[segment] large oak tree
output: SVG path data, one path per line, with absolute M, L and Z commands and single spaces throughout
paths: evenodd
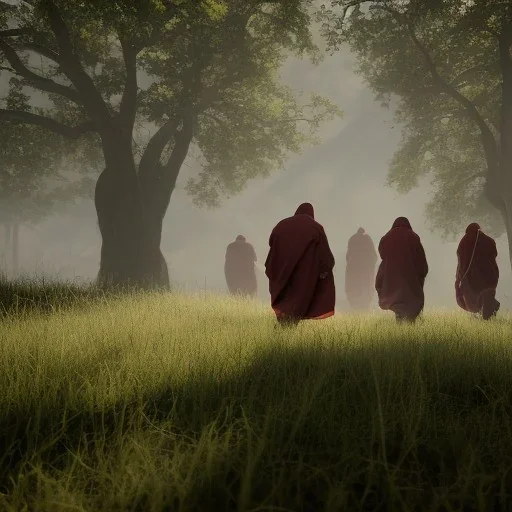
M 509 0 L 331 0 L 329 8 L 322 9 L 324 28 L 333 50 L 347 42 L 358 58 L 358 70 L 379 98 L 387 104 L 397 98 L 396 118 L 403 128 L 402 141 L 391 163 L 389 182 L 405 193 L 418 184 L 418 178 L 427 174 L 432 180 L 435 194 L 427 209 L 431 222 L 447 234 L 460 232 L 467 222 L 479 221 L 496 234 L 507 231 L 512 260 L 512 6 Z
M 316 55 L 310 36 L 306 2 L 299 0 L 199 0 L 195 2 L 176 0 L 88 0 L 76 3 L 63 0 L 33 0 L 3 11 L 0 39 L 1 69 L 27 90 L 45 94 L 44 107 L 27 100 L 22 109 L 5 106 L 0 111 L 0 119 L 33 124 L 70 139 L 94 134 L 106 165 L 95 186 L 95 202 L 102 241 L 99 280 L 111 284 L 168 285 L 167 267 L 160 249 L 162 224 L 180 169 L 192 146 L 198 149 L 202 172 L 187 184 L 196 201 L 216 205 L 221 197 L 239 191 L 249 179 L 281 166 L 290 152 L 297 152 L 313 135 L 300 127 L 303 121 L 314 131 L 322 120 L 338 113 L 328 101 L 314 96 L 307 105 L 300 105 L 291 90 L 279 83 L 278 71 L 287 53 Z M 138 136 L 149 129 L 151 137 Z M 37 55 L 38 69 L 31 64 Z

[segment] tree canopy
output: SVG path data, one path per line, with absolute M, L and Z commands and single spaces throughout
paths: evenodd
M 508 171 L 498 164 L 502 134 L 503 102 L 502 92 L 504 60 L 500 61 L 500 47 L 510 48 L 511 12 L 509 3 L 490 0 L 372 0 L 332 0 L 320 13 L 332 51 L 345 42 L 357 54 L 358 70 L 385 106 L 392 102 L 396 110 L 396 119 L 402 127 L 402 141 L 390 164 L 388 183 L 404 193 L 417 186 L 421 177 L 430 178 L 434 195 L 426 210 L 432 225 L 446 235 L 458 233 L 469 223 L 477 219 L 497 236 L 504 231 L 502 200 L 500 191 L 507 180 Z
M 0 118 L 38 126 L 73 140 L 88 134 L 102 151 L 105 167 L 96 184 L 95 203 L 103 242 L 100 275 L 117 282 L 167 281 L 165 262 L 159 248 L 163 220 L 183 162 L 193 147 L 202 169 L 186 186 L 198 204 L 217 205 L 222 197 L 240 191 L 250 179 L 281 167 L 289 154 L 314 141 L 314 132 L 321 122 L 340 113 L 328 100 L 314 96 L 305 104 L 300 103 L 290 88 L 280 84 L 279 70 L 288 54 L 319 57 L 309 31 L 308 0 L 141 0 L 137 2 L 122 0 L 70 2 L 66 0 L 30 0 L 15 8 L 4 8 L 0 23 L 0 68 L 11 77 L 11 91 L 0 111 Z M 14 109 L 7 104 L 20 87 L 28 99 Z M 35 103 L 36 95 L 44 96 L 44 103 Z
M 315 129 L 321 121 L 340 112 L 326 100 L 315 96 L 305 105 L 299 103 L 290 89 L 280 84 L 277 73 L 288 52 L 319 57 L 309 33 L 309 17 L 303 1 L 213 0 L 194 2 L 147 0 L 139 2 L 93 0 L 82 2 L 32 0 L 15 9 L 4 8 L 3 27 L 0 37 L 3 72 L 12 74 L 11 95 L 22 88 L 26 96 L 21 108 L 0 109 L 0 119 L 12 119 L 37 125 L 72 139 L 90 132 L 101 133 L 101 122 L 116 117 L 125 117 L 126 126 L 136 122 L 134 152 L 142 171 L 157 164 L 168 165 L 175 142 L 173 138 L 187 111 L 193 110 L 196 125 L 192 139 L 199 151 L 203 172 L 186 187 L 198 203 L 217 204 L 220 196 L 240 191 L 248 179 L 280 167 L 290 152 L 298 152 L 306 142 L 314 142 L 310 132 L 300 128 L 301 123 Z M 45 93 L 45 107 L 34 108 L 33 90 Z M 28 63 L 30 55 L 37 57 L 38 74 Z M 148 132 L 153 136 L 147 144 Z

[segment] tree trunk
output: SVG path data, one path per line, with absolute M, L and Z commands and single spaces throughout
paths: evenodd
M 510 53 L 512 38 L 510 31 L 512 28 L 509 23 L 507 26 L 502 27 L 502 33 L 499 39 L 499 57 L 502 76 L 502 97 L 500 127 L 499 162 L 499 170 L 497 183 L 495 185 L 495 192 L 500 194 L 501 203 L 499 209 L 505 224 L 508 239 L 510 263 L 512 269 L 512 146 L 512 59 Z
M 15 221 L 12 225 L 12 274 L 14 278 L 17 277 L 19 266 L 19 224 Z
M 133 286 L 147 288 L 169 287 L 169 279 L 167 265 L 160 249 L 160 238 L 155 242 L 154 231 L 161 232 L 161 223 L 156 223 L 142 197 L 133 159 L 130 139 L 130 146 L 113 144 L 104 151 L 107 166 L 98 179 L 95 191 L 95 204 L 98 217 L 98 223 L 102 239 L 100 268 L 98 276 L 98 284 L 105 286 Z
M 120 125 L 104 132 L 102 138 L 106 167 L 98 179 L 95 192 L 95 203 L 102 240 L 100 269 L 97 282 L 104 285 L 128 285 L 132 284 L 146 288 L 163 287 L 168 288 L 170 284 L 167 265 L 160 248 L 163 221 L 179 172 L 188 152 L 193 136 L 196 116 L 191 114 L 184 117 L 180 130 L 175 130 L 173 136 L 174 146 L 168 161 L 163 165 L 160 160 L 165 145 L 156 144 L 142 160 L 146 160 L 137 173 L 132 152 L 132 133 L 124 130 Z

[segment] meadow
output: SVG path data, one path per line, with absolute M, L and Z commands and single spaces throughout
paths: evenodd
M 307 322 L 295 328 L 277 329 L 269 309 L 260 303 L 204 294 L 151 293 L 108 295 L 63 285 L 33 286 L 26 284 L 0 288 L 4 309 L 0 324 L 0 511 L 149 511 L 232 511 L 243 512 L 284 511 L 504 511 L 512 508 L 512 321 L 505 314 L 488 324 L 455 312 L 428 311 L 416 326 L 398 325 L 386 314 L 354 315 L 343 314 L 321 322 Z

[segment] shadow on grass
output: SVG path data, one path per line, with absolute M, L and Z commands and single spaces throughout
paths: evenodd
M 51 474 L 64 476 L 72 464 L 70 453 L 77 453 L 89 468 L 102 460 L 121 471 L 113 462 L 126 447 L 126 439 L 155 435 L 159 444 L 152 457 L 174 461 L 154 474 L 147 490 L 138 489 L 129 500 L 129 510 L 291 510 L 295 511 L 346 510 L 510 510 L 512 499 L 505 490 L 512 489 L 511 362 L 489 353 L 488 358 L 460 357 L 459 353 L 441 356 L 436 346 L 425 350 L 392 341 L 374 349 L 346 350 L 277 346 L 259 352 L 250 365 L 231 375 L 195 374 L 180 386 L 165 386 L 149 392 L 141 388 L 139 395 L 98 410 L 71 410 L 65 404 L 77 383 L 67 382 L 50 403 L 41 402 L 35 410 L 16 409 L 0 418 L 0 440 L 2 493 L 11 494 L 19 479 L 30 467 L 38 464 Z M 105 510 L 112 480 L 88 473 L 90 509 Z M 186 473 L 187 490 L 179 493 L 178 482 L 181 471 Z M 24 499 L 29 503 L 37 484 L 24 486 Z M 112 510 L 124 510 L 127 506 L 115 501 L 108 503 Z M 162 479 L 157 493 L 151 489 L 158 477 Z M 160 507 L 153 507 L 158 494 Z
M 97 286 L 93 283 L 89 284 L 81 284 L 77 283 L 26 279 L 10 281 L 0 276 L 0 317 L 19 317 L 29 313 L 52 313 L 73 308 L 87 309 L 103 301 L 110 301 L 136 295 L 146 291 L 134 286 L 102 287 Z M 157 292 L 169 293 L 171 289 L 151 290 Z

